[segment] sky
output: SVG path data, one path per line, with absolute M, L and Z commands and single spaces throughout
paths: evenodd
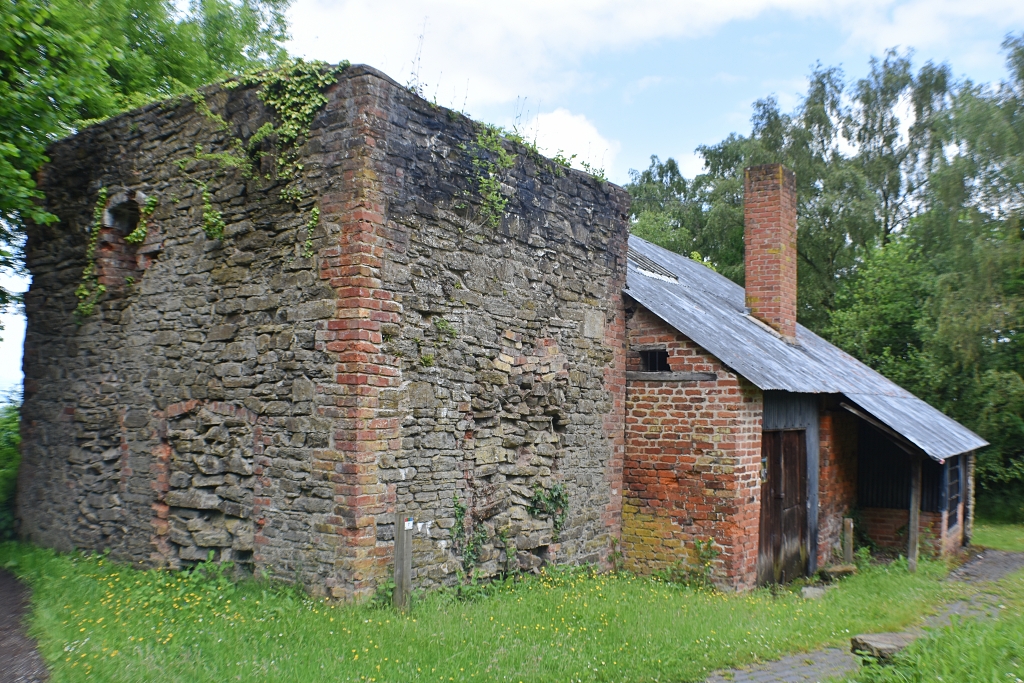
M 527 0 L 511 3 L 470 0 L 295 0 L 289 12 L 292 38 L 286 46 L 293 55 L 333 62 L 344 60 L 374 66 L 402 84 L 414 86 L 427 98 L 487 122 L 518 130 L 552 156 L 558 151 L 602 169 L 613 183 L 627 183 L 630 170 L 647 168 L 651 154 L 676 158 L 687 177 L 702 171 L 697 146 L 717 143 L 731 133 L 747 134 L 753 102 L 774 95 L 784 110 L 792 110 L 799 102 L 814 64 L 842 67 L 849 81 L 866 75 L 870 59 L 890 48 L 914 51 L 914 64 L 948 62 L 956 75 L 980 82 L 997 82 L 1006 76 L 1000 45 L 1007 34 L 1024 32 L 1024 2 L 1013 0 Z M 24 320 L 16 311 L 0 315 L 0 393 L 20 385 Z M 7 284 L 25 290 L 29 280 L 8 278 Z

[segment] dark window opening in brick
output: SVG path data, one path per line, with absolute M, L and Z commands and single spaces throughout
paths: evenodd
M 947 505 L 947 528 L 953 528 L 958 522 L 958 510 L 961 492 L 960 469 L 959 457 L 948 460 Z
M 668 354 L 666 350 L 640 351 L 642 370 L 644 372 L 670 372 L 670 367 L 668 361 Z

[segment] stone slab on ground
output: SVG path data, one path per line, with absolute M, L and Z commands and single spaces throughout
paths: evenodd
M 879 633 L 877 634 L 861 634 L 851 638 L 851 652 L 884 660 L 890 659 L 916 639 L 916 634 L 906 633 Z
M 36 647 L 35 641 L 26 635 L 24 627 L 24 618 L 30 607 L 29 600 L 29 590 L 21 584 L 7 571 L 0 569 L 0 683 L 41 683 L 48 680 L 48 672 Z
M 787 656 L 775 661 L 748 667 L 715 672 L 705 680 L 709 683 L 799 683 L 812 682 L 823 683 L 832 679 L 839 679 L 857 668 L 860 659 L 854 653 L 834 648 L 827 648 L 813 652 Z M 974 553 L 968 562 L 950 574 L 948 580 L 969 583 L 982 583 L 999 580 L 1014 571 L 1024 568 L 1024 553 L 986 550 Z M 955 615 L 968 618 L 983 618 L 995 616 L 999 608 L 985 592 L 970 598 L 949 604 L 937 614 L 926 618 L 921 626 L 932 627 L 947 625 L 951 616 Z M 920 626 L 901 634 L 911 638 L 918 637 L 924 633 Z
M 826 578 L 834 581 L 857 573 L 857 569 L 855 565 L 832 565 L 820 569 L 820 573 Z

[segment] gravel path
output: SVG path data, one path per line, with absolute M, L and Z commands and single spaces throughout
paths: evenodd
M 24 627 L 24 617 L 30 608 L 29 599 L 29 590 L 21 584 L 7 571 L 0 569 L 0 683 L 40 683 L 48 679 L 48 673 L 36 647 L 35 641 L 26 635 Z
M 819 651 L 788 656 L 778 660 L 743 668 L 716 672 L 707 679 L 707 683 L 820 683 L 833 679 L 839 679 L 858 667 L 858 658 L 845 649 L 828 648 Z M 1012 572 L 1024 567 L 1024 554 L 993 550 L 974 552 L 970 560 L 949 575 L 948 580 L 974 584 L 999 580 Z M 924 627 L 936 627 L 948 624 L 951 616 L 982 618 L 995 616 L 999 608 L 996 600 L 982 591 L 969 599 L 948 604 L 940 613 L 924 619 Z M 924 632 L 919 627 L 908 632 L 920 634 Z

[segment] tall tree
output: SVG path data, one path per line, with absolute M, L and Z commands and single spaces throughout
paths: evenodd
M 673 160 L 652 159 L 651 168 L 632 175 L 633 231 L 684 254 L 696 249 L 720 265 L 719 270 L 742 284 L 742 168 L 754 164 L 780 161 L 796 171 L 798 197 L 799 317 L 805 324 L 980 433 L 993 444 L 979 455 L 979 481 L 990 491 L 1024 488 L 1024 157 L 1024 36 L 1006 39 L 1008 80 L 994 86 L 954 80 L 947 65 L 926 64 L 915 73 L 909 56 L 890 51 L 870 63 L 868 75 L 846 85 L 840 71 L 818 67 L 811 75 L 806 96 L 793 114 L 782 113 L 771 97 L 755 103 L 750 135 L 731 135 L 720 143 L 699 148 L 706 171 L 691 180 L 680 176 Z
M 290 0 L 192 0 L 187 12 L 179 12 L 173 0 L 0 0 L 0 137 L 0 269 L 17 270 L 21 262 L 20 248 L 26 220 L 51 223 L 55 218 L 41 210 L 33 175 L 45 159 L 46 146 L 90 119 L 102 118 L 153 99 L 174 95 L 230 74 L 275 63 L 286 57 L 282 44 L 287 35 L 284 12 Z M 0 307 L 10 301 L 9 293 L 0 288 Z

